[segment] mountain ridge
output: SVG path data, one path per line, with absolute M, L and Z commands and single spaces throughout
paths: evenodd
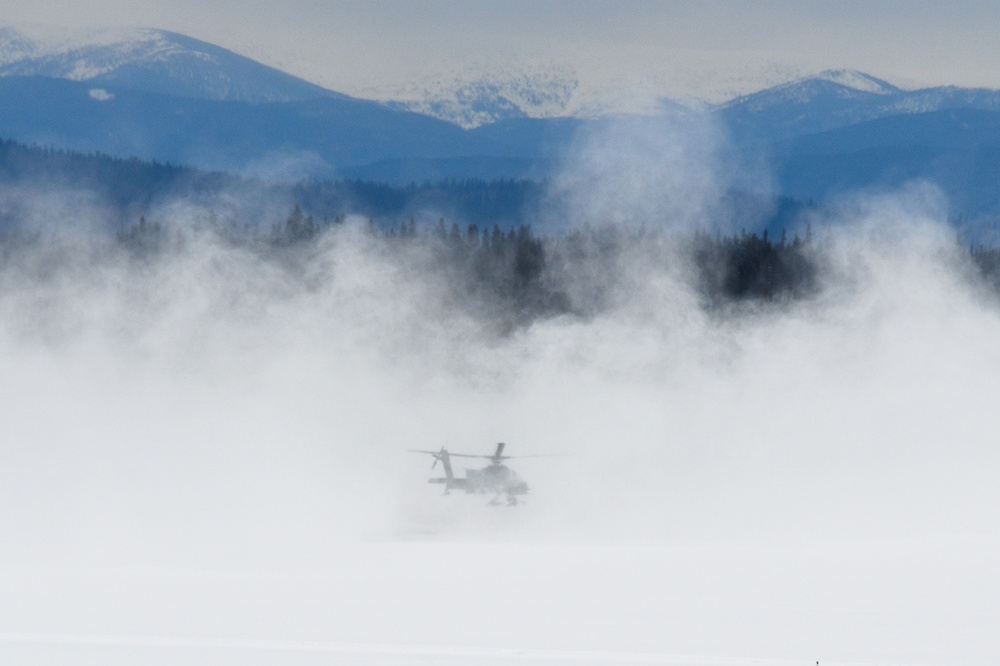
M 256 103 L 300 101 L 317 97 L 348 97 L 267 66 L 223 48 L 182 34 L 150 28 L 97 32 L 92 42 L 88 42 L 85 33 L 68 32 L 60 38 L 57 33 L 45 38 L 33 37 L 15 28 L 0 28 L 0 76 L 42 76 L 103 85 L 120 85 L 155 93 L 202 99 Z
M 867 74 L 850 70 L 828 70 L 817 75 L 786 83 L 736 98 L 716 107 L 714 111 L 738 141 L 754 140 L 775 141 L 812 133 L 825 131 L 895 115 L 932 112 L 954 108 L 969 108 L 993 111 L 1000 110 L 1000 91 L 949 86 L 905 90 Z
M 621 130 L 620 114 L 592 117 L 540 117 L 573 101 L 577 84 L 572 77 L 529 77 L 468 89 L 460 102 L 476 112 L 460 124 L 394 104 L 352 97 L 320 88 L 194 38 L 155 30 L 112 33 L 95 42 L 43 40 L 10 29 L 0 31 L 0 137 L 35 145 L 148 160 L 288 181 L 312 178 L 357 177 L 393 184 L 467 178 L 527 178 L 542 181 L 563 169 L 582 136 L 601 136 Z M 906 90 L 874 76 L 851 70 L 829 70 L 712 106 L 690 109 L 660 101 L 651 114 L 626 114 L 628 130 L 648 137 L 664 131 L 683 134 L 688 119 L 718 125 L 720 142 L 739 165 L 743 155 L 773 173 L 779 193 L 820 201 L 860 187 L 895 187 L 909 178 L 940 182 L 960 215 L 1000 215 L 1000 199 L 991 193 L 992 162 L 1000 145 L 1000 91 L 951 86 Z M 461 104 L 438 112 L 465 113 Z
M 0 76 L 42 76 L 92 82 L 97 87 L 112 85 L 175 96 L 253 103 L 290 102 L 322 97 L 351 98 L 201 40 L 174 32 L 150 28 L 127 28 L 95 30 L 26 29 L 0 26 Z M 943 86 L 907 90 L 867 73 L 848 69 L 830 69 L 702 108 L 723 117 L 738 138 L 758 133 L 765 124 L 780 130 L 781 136 L 770 133 L 769 139 L 829 129 L 897 113 L 916 113 L 963 106 L 1000 110 L 1000 91 Z M 472 76 L 458 73 L 433 82 L 415 82 L 395 99 L 382 94 L 371 100 L 394 109 L 421 113 L 468 129 L 516 118 L 595 118 L 607 115 L 658 115 L 666 109 L 692 108 L 657 95 L 655 104 L 581 98 L 580 82 L 574 71 L 549 62 L 528 67 L 484 70 Z M 811 118 L 801 118 L 807 105 Z

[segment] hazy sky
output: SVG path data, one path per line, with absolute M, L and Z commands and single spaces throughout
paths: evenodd
M 827 68 L 856 68 L 901 84 L 953 84 L 1000 87 L 1000 3 L 983 0 L 943 2 L 912 0 L 813 2 L 803 0 L 749 1 L 658 1 L 604 2 L 597 0 L 507 1 L 443 0 L 403 1 L 237 0 L 177 0 L 167 3 L 144 0 L 2 0 L 0 22 L 15 24 L 36 23 L 77 26 L 136 25 L 169 29 L 217 43 L 314 81 L 349 92 L 399 86 L 416 78 L 446 76 L 471 65 L 485 70 L 514 60 L 558 64 L 575 72 L 584 85 L 650 84 L 717 97 Z

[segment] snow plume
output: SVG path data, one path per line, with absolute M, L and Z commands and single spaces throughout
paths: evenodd
M 494 648 L 607 650 L 603 663 L 627 663 L 642 651 L 740 656 L 706 663 L 748 663 L 749 656 L 920 663 L 987 663 L 995 653 L 998 429 L 993 402 L 1000 388 L 1000 319 L 995 295 L 982 288 L 928 196 L 905 193 L 860 201 L 846 219 L 814 224 L 813 247 L 823 287 L 809 299 L 707 310 L 668 235 L 618 243 L 602 299 L 590 307 L 497 330 L 490 311 L 427 242 L 374 238 L 361 220 L 350 220 L 309 242 L 284 248 L 232 243 L 170 209 L 182 229 L 152 253 L 133 252 L 98 234 L 44 233 L 4 245 L 0 267 L 0 403 L 4 407 L 0 493 L 0 625 L 0 653 L 15 659 L 26 640 L 45 644 L 33 663 L 155 663 L 156 650 L 183 649 L 185 663 L 307 663 L 316 652 L 364 652 L 367 657 L 338 663 L 417 663 L 427 651 L 389 652 L 385 645 L 464 645 L 484 649 L 470 663 L 504 663 L 515 658 Z M 511 463 L 533 488 L 524 507 L 487 507 L 487 497 L 442 494 L 426 481 L 431 461 L 408 448 L 487 453 L 502 439 L 509 454 L 565 454 Z M 695 228 L 721 177 L 696 164 L 677 179 L 696 186 L 690 197 L 654 210 L 641 198 L 602 210 L 665 211 Z M 565 289 L 601 276 L 586 253 L 552 258 L 551 287 Z M 225 651 L 215 639 L 261 640 Z M 590 652 L 573 652 L 550 658 L 599 660 Z M 74 635 L 90 647 L 57 649 Z
M 361 220 L 335 227 L 306 246 L 274 251 L 223 240 L 178 205 L 169 209 L 180 232 L 150 256 L 137 256 L 99 235 L 54 233 L 8 247 L 0 274 L 7 450 L 5 531 L 23 534 L 6 552 L 34 558 L 46 551 L 74 557 L 91 550 L 117 557 L 239 557 L 286 548 L 300 554 L 327 542 L 437 532 L 458 536 L 587 540 L 753 537 L 772 534 L 994 532 L 994 520 L 976 502 L 998 499 L 983 475 L 996 460 L 988 403 L 1000 374 L 992 343 L 1000 328 L 992 297 L 980 291 L 948 228 L 911 195 L 868 202 L 850 221 L 817 228 L 813 247 L 824 284 L 816 297 L 729 314 L 705 308 L 674 235 L 629 237 L 607 259 L 552 257 L 544 279 L 571 302 L 569 310 L 497 328 L 497 302 L 467 291 L 460 273 L 441 266 L 432 241 L 391 241 L 371 235 Z M 439 447 L 484 454 L 502 439 L 512 454 L 561 453 L 566 457 L 524 462 L 520 469 L 536 486 L 529 507 L 498 517 L 473 500 L 438 497 L 426 483 L 427 469 L 405 449 Z M 603 298 L 588 302 L 599 281 Z M 695 177 L 712 184 L 708 169 Z
M 576 226 L 581 224 L 642 226 L 684 231 L 740 229 L 730 219 L 736 214 L 744 224 L 756 224 L 764 211 L 736 211 L 726 207 L 725 198 L 734 192 L 765 195 L 771 191 L 767 170 L 756 164 L 757 158 L 737 151 L 728 143 L 725 131 L 707 114 L 679 108 L 653 117 L 625 116 L 605 119 L 586 126 L 566 154 L 561 172 L 554 180 L 551 193 L 555 206 L 553 226 Z M 748 213 L 756 214 L 756 218 L 746 219 Z

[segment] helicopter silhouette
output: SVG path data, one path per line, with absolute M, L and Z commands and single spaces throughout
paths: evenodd
M 445 494 L 449 494 L 451 490 L 462 490 L 469 494 L 490 494 L 495 495 L 490 505 L 500 505 L 504 499 L 507 504 L 513 506 L 519 503 L 518 497 L 529 493 L 529 485 L 515 472 L 502 462 L 514 458 L 541 457 L 539 456 L 506 456 L 502 454 L 506 443 L 500 442 L 497 446 L 495 453 L 491 455 L 451 453 L 443 446 L 439 451 L 425 450 L 410 450 L 411 452 L 426 453 L 434 457 L 431 470 L 441 461 L 445 473 L 444 477 L 431 478 L 427 482 L 445 485 Z M 455 476 L 451 462 L 451 457 L 490 459 L 490 464 L 480 469 L 465 469 L 465 477 Z

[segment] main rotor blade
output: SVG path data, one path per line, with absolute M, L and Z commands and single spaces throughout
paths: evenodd
M 533 458 L 550 457 L 561 457 L 569 454 L 560 453 L 550 454 L 534 454 L 510 456 L 500 455 L 474 454 L 453 453 L 440 450 L 424 450 L 410 449 L 409 452 L 414 452 L 430 454 L 438 460 L 445 453 L 451 457 L 475 458 L 501 461 L 503 460 Z
M 570 454 L 535 454 L 508 456 L 483 455 L 473 454 L 469 454 L 449 453 L 450 456 L 455 457 L 478 458 L 494 460 L 500 460 L 521 459 L 530 458 L 553 457 L 565 456 Z

